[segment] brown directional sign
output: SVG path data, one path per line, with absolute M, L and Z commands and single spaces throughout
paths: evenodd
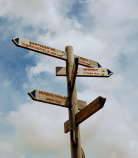
M 42 54 L 51 56 L 57 58 L 64 60 L 67 60 L 67 56 L 65 51 L 63 51 L 53 48 L 50 47 L 42 44 L 39 44 L 35 42 L 30 41 L 26 39 L 19 37 L 13 39 L 12 40 L 16 46 L 31 50 Z M 79 58 L 79 64 L 87 67 L 98 68 L 102 67 L 101 66 L 99 63 L 92 60 L 87 59 L 76 55 L 75 54 L 74 58 Z
M 40 53 L 54 57 L 64 60 L 65 60 L 67 59 L 66 52 L 61 51 L 54 48 L 49 47 L 45 45 L 40 44 L 30 41 L 29 40 L 18 37 L 11 40 L 16 44 L 16 46 L 31 50 L 36 52 Z
M 103 108 L 104 104 L 106 100 L 106 99 L 100 96 L 97 98 L 87 106 L 76 114 L 75 116 L 76 124 L 78 125 L 92 115 L 102 108 Z
M 88 105 L 75 115 L 76 122 L 77 126 L 79 124 L 95 113 L 103 107 L 106 100 L 106 99 L 100 96 L 97 98 Z M 70 131 L 70 122 L 68 119 L 64 124 L 64 132 L 67 133 Z
M 71 87 L 73 90 L 75 82 L 76 78 L 77 71 L 78 67 L 78 63 L 79 59 L 77 57 L 74 61 L 73 69 L 72 72 L 71 83 Z
M 69 108 L 69 99 L 67 97 L 56 94 L 51 93 L 39 90 L 36 90 L 36 89 L 28 93 L 30 97 L 34 100 L 42 102 L 56 105 Z M 85 108 L 87 104 L 86 101 L 84 101 L 78 100 L 78 107 L 80 110 L 84 108 L 84 106 Z
M 77 75 L 77 77 L 109 77 L 114 73 L 108 69 L 102 68 L 78 68 Z M 66 76 L 66 68 L 64 67 L 56 67 L 56 76 Z

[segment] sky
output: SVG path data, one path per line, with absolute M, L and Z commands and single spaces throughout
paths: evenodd
M 87 105 L 100 95 L 107 99 L 103 108 L 86 120 L 80 124 L 81 142 L 86 158 L 138 158 L 138 77 L 137 73 L 138 59 L 138 4 L 138 0 L 43 0 L 0 0 L 0 90 L 0 158 L 70 158 L 70 142 L 69 133 L 64 134 L 64 122 L 68 120 L 68 109 L 66 108 L 34 101 L 28 96 L 28 92 L 36 89 L 61 95 L 67 96 L 67 92 L 66 77 L 62 77 L 56 76 L 55 67 L 66 67 L 65 61 L 17 47 L 12 41 L 13 38 L 20 37 L 51 47 L 64 51 L 66 46 L 70 45 L 73 46 L 74 54 L 92 60 L 96 61 L 104 68 L 110 69 L 114 74 L 108 78 L 77 77 L 76 81 L 77 87 L 77 98 L 86 101 Z

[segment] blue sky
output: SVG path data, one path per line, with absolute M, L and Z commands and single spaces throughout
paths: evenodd
M 103 96 L 107 99 L 104 108 L 88 119 L 80 125 L 81 133 L 81 144 L 87 158 L 138 158 L 138 149 L 138 108 L 137 104 L 138 100 L 138 77 L 137 73 L 138 59 L 137 61 L 138 53 L 138 9 L 138 4 L 137 0 L 75 0 L 44 0 L 35 1 L 19 0 L 0 0 L 0 85 L 1 89 L 0 94 L 0 158 L 42 158 L 46 157 L 51 158 L 70 158 L 70 149 L 69 134 L 64 134 L 64 123 L 68 118 L 68 110 L 57 106 L 36 102 L 31 99 L 28 94 L 31 90 L 36 89 L 65 96 L 67 96 L 66 77 L 56 77 L 55 67 L 65 66 L 65 61 L 40 54 L 17 47 L 12 41 L 13 38 L 20 37 L 42 44 L 64 51 L 67 45 L 72 45 L 74 49 L 74 54 L 99 62 L 103 68 L 109 68 L 114 74 L 109 78 L 77 78 L 77 92 L 78 99 L 87 101 L 87 104 L 99 96 Z

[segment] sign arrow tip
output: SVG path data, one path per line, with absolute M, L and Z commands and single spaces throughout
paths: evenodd
M 19 43 L 19 38 L 16 38 L 15 41 L 18 45 Z
M 107 68 L 107 72 L 110 77 L 113 73 L 113 72 L 108 69 Z
M 107 99 L 100 96 L 99 99 L 101 106 L 103 107 L 106 100 Z
M 19 43 L 19 38 L 15 38 L 11 40 L 14 42 L 17 46 Z
M 32 91 L 27 94 L 33 99 L 36 97 L 35 94 L 35 90 Z
M 102 67 L 98 62 L 98 68 L 101 68 Z

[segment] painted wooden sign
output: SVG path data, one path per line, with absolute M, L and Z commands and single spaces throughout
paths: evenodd
M 103 108 L 104 104 L 106 100 L 106 99 L 100 96 L 97 98 L 88 105 L 83 109 L 80 111 L 75 115 L 76 125 L 78 125 L 88 118 L 89 117 L 95 113 L 102 108 Z
M 74 55 L 74 58 L 79 58 L 79 65 L 80 65 L 93 68 L 98 68 L 102 67 L 98 62 L 84 58 L 76 55 Z
M 33 100 L 42 102 L 56 105 L 69 108 L 69 101 L 68 97 L 63 96 L 56 94 L 51 93 L 39 90 L 36 90 L 36 89 L 28 93 L 29 95 Z M 84 108 L 84 106 L 85 108 L 87 104 L 86 101 L 84 101 L 78 100 L 78 109 L 80 110 Z
M 103 108 L 104 104 L 106 100 L 106 99 L 100 96 L 97 98 L 84 108 L 75 115 L 75 119 L 76 125 L 78 125 L 92 115 L 102 108 Z M 70 131 L 70 122 L 68 119 L 64 124 L 64 132 L 67 133 Z
M 77 77 L 109 77 L 114 73 L 108 69 L 102 68 L 78 68 L 77 75 Z M 56 67 L 56 76 L 66 76 L 66 68 L 64 67 Z
M 30 41 L 29 40 L 18 37 L 19 38 L 15 38 L 12 40 L 16 45 L 16 46 L 31 50 L 39 53 L 47 55 L 58 58 L 64 60 L 66 60 L 67 59 L 66 52 L 61 51 L 57 49 L 49 47 L 45 45 L 40 44 Z
M 35 42 L 33 42 L 23 38 L 18 37 L 13 39 L 12 40 L 16 46 L 20 47 L 33 51 L 46 55 L 47 55 L 57 58 L 64 60 L 67 60 L 67 56 L 65 51 L 63 51 L 53 48 L 50 47 L 42 44 L 39 44 Z M 98 68 L 102 67 L 101 66 L 99 63 L 92 60 L 91 60 L 78 56 L 75 55 L 74 58 L 79 58 L 79 64 L 87 67 Z

